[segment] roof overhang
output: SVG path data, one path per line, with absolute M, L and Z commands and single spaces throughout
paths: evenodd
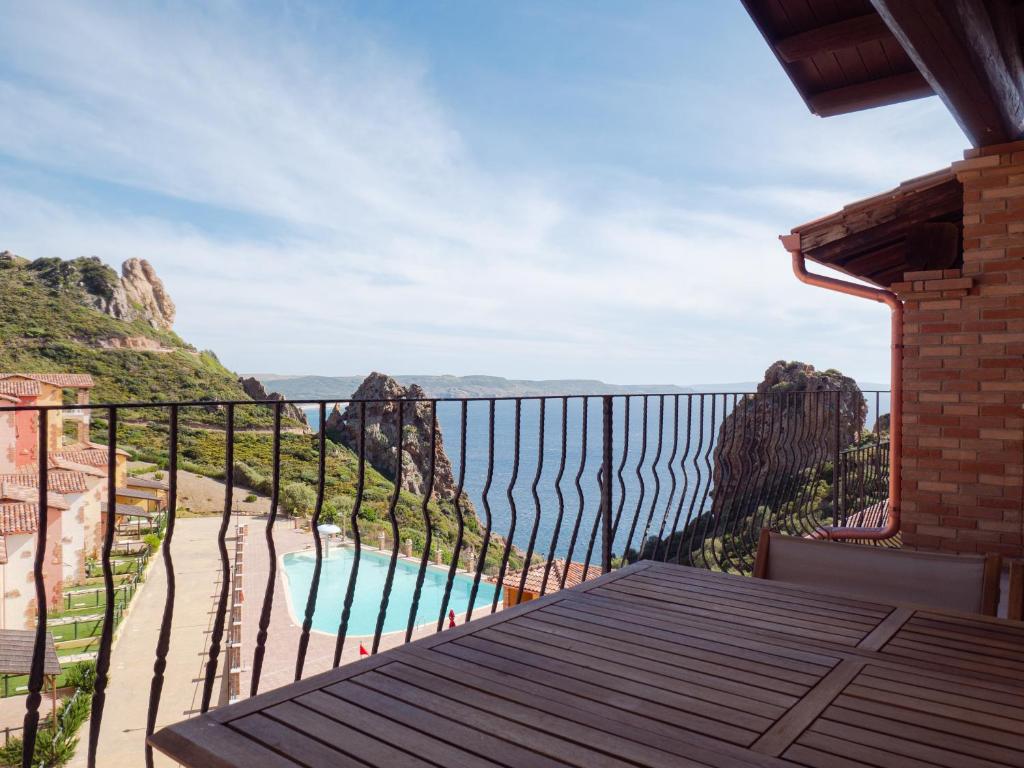
M 975 146 L 1003 143 L 1024 138 L 1024 71 L 1020 44 L 1024 29 L 1024 2 L 1018 0 L 768 0 L 743 0 L 745 7 L 812 113 L 826 117 L 938 94 Z
M 900 280 L 905 271 L 957 268 L 962 262 L 962 233 L 963 199 L 962 186 L 950 168 L 901 183 L 893 190 L 853 203 L 832 214 L 793 228 L 792 234 L 799 236 L 799 248 L 806 258 L 881 287 Z

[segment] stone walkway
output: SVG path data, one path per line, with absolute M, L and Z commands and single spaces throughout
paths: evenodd
M 176 590 L 173 626 L 157 727 L 179 721 L 194 714 L 200 703 L 203 669 L 220 577 L 220 561 L 217 543 L 219 517 L 178 519 L 172 545 Z M 139 766 L 144 764 L 143 751 L 146 721 L 155 654 L 167 585 L 162 556 L 158 555 L 142 590 L 136 595 L 112 656 L 111 671 L 96 763 L 103 766 Z M 80 732 L 82 739 L 71 766 L 85 766 L 88 722 Z M 156 766 L 175 765 L 156 754 Z M 215 703 L 221 683 L 219 677 L 215 689 Z

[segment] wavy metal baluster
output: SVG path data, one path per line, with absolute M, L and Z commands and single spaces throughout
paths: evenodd
M 808 494 L 813 494 L 813 487 L 816 483 L 816 476 L 820 468 L 816 464 L 816 453 L 813 449 L 813 442 L 811 450 L 805 451 L 801 448 L 801 454 L 804 458 L 800 473 L 800 484 L 795 493 L 793 506 L 791 530 L 803 529 L 804 525 L 800 521 L 805 514 Z M 805 446 L 816 419 L 815 413 L 820 402 L 817 392 L 809 392 L 803 396 L 808 398 L 802 413 L 798 442 L 799 446 Z M 783 531 L 787 529 L 781 525 L 781 515 L 776 514 L 774 520 L 768 525 L 774 530 Z
M 675 469 L 675 461 L 678 453 L 679 433 L 679 394 L 673 396 L 673 435 L 672 452 L 666 463 L 670 477 L 670 485 L 669 494 L 665 504 L 665 510 L 662 516 L 661 523 L 652 555 L 652 559 L 657 561 L 665 535 L 665 531 L 675 495 L 677 484 Z
M 794 471 L 794 467 L 798 466 L 800 457 L 799 446 L 794 439 L 798 425 L 796 414 L 801 413 L 804 400 L 804 393 L 787 393 L 784 398 L 787 402 L 783 406 L 788 418 L 788 425 L 785 439 L 780 438 L 783 448 L 783 465 L 786 469 L 787 479 L 777 491 L 777 500 L 775 504 L 776 516 L 781 516 L 783 512 L 782 505 L 789 503 L 795 492 L 796 484 L 800 470 Z M 756 548 L 756 542 L 752 541 L 750 545 L 752 549 Z
M 543 469 L 544 459 L 544 449 L 546 400 L 541 397 L 539 408 L 538 451 L 537 466 L 531 489 L 535 510 L 535 517 L 529 539 L 520 581 L 519 590 L 520 600 L 525 588 L 526 581 L 532 561 L 541 515 L 541 505 L 539 495 L 537 491 Z
M 156 649 L 156 656 L 153 668 L 146 727 L 145 757 L 147 768 L 153 768 L 153 751 L 147 740 L 154 733 L 163 684 L 173 619 L 176 586 L 171 546 L 173 539 L 176 517 L 177 481 L 178 427 L 179 413 L 177 405 L 171 405 L 169 417 L 169 485 L 167 523 L 166 532 L 161 548 L 167 587 Z
M 711 402 L 710 415 L 711 425 L 708 443 L 703 457 L 707 475 L 701 500 L 698 509 L 704 518 L 704 524 L 700 539 L 701 557 L 704 567 L 708 567 L 709 560 L 706 549 L 709 524 L 714 521 L 711 512 L 705 512 L 705 507 L 710 492 L 713 479 L 713 467 L 710 458 L 715 443 L 716 425 L 716 417 L 717 395 L 711 394 Z
M 33 566 L 33 575 L 36 597 L 36 625 L 28 688 L 30 692 L 26 698 L 26 712 L 23 722 L 23 739 L 22 768 L 30 768 L 33 761 L 39 718 L 39 708 L 42 700 L 41 693 L 44 682 L 45 661 L 47 601 L 44 568 L 46 557 L 48 517 L 48 438 L 49 424 L 48 411 L 40 407 L 37 413 L 38 445 L 38 472 L 36 549 Z
M 430 452 L 429 475 L 423 496 L 421 511 L 425 532 L 425 537 L 422 555 L 414 590 L 405 637 L 405 643 L 410 642 L 415 625 L 422 589 L 431 548 L 433 528 L 429 510 L 429 503 L 432 496 L 435 476 L 437 427 L 436 410 L 436 401 L 430 401 L 431 434 L 430 439 Z M 418 409 L 418 404 L 414 407 Z
M 492 524 L 492 513 L 489 502 L 489 492 L 492 484 L 494 464 L 495 408 L 495 401 L 492 397 L 489 401 L 488 452 L 488 464 L 486 477 L 481 497 L 485 515 L 485 531 L 473 581 L 465 620 L 470 622 L 485 564 L 491 536 Z
M 558 514 L 549 547 L 549 552 L 542 581 L 540 595 L 545 594 L 552 565 L 560 534 L 564 513 L 564 498 L 560 485 L 565 471 L 567 448 L 567 415 L 568 397 L 562 397 L 561 444 L 560 464 L 554 483 L 554 487 L 558 502 Z
M 510 509 L 510 525 L 496 581 L 496 589 L 493 597 L 491 613 L 497 611 L 497 605 L 508 563 L 509 556 L 512 548 L 517 519 L 517 513 L 514 496 L 514 488 L 518 477 L 519 467 L 521 427 L 521 399 L 515 398 L 514 444 L 513 471 L 505 493 Z M 518 604 L 520 595 L 516 600 Z M 528 563 L 523 565 L 528 568 Z
M 612 535 L 613 541 L 617 538 L 620 522 L 626 499 L 626 486 L 623 474 L 627 461 L 629 452 L 631 396 L 627 395 L 623 397 L 624 405 L 623 449 L 620 463 L 617 469 L 617 475 L 620 492 L 620 498 L 613 524 Z
M 687 403 L 687 423 L 684 449 L 679 461 L 680 473 L 682 477 L 682 484 L 674 518 L 666 543 L 665 552 L 665 562 L 669 561 L 670 557 L 669 552 L 671 545 L 671 538 L 678 532 L 681 541 L 685 530 L 678 527 L 683 508 L 685 504 L 689 487 L 689 476 L 685 469 L 686 462 L 690 451 L 692 431 L 692 395 L 686 395 Z
M 814 417 L 809 426 L 813 471 L 811 483 L 805 488 L 804 502 L 801 513 L 793 527 L 806 534 L 818 530 L 822 524 L 818 511 L 815 507 L 815 491 L 823 476 L 824 464 L 828 456 L 828 448 L 818 441 L 817 436 L 826 423 L 828 410 L 826 400 L 829 390 L 822 390 L 815 393 Z
M 812 471 L 809 483 L 805 484 L 804 491 L 796 518 L 793 522 L 790 532 L 800 532 L 804 534 L 809 534 L 821 528 L 821 522 L 816 515 L 814 504 L 815 491 L 821 478 L 825 457 L 828 449 L 823 449 L 816 438 L 819 428 L 824 423 L 825 403 L 824 396 L 828 394 L 828 390 L 821 390 L 813 393 L 813 417 L 807 419 L 807 430 L 811 448 L 810 452 Z
M 263 663 L 266 651 L 266 643 L 272 611 L 277 566 L 276 549 L 273 533 L 273 527 L 276 521 L 278 510 L 280 486 L 280 463 L 281 424 L 283 401 L 274 401 L 273 406 L 274 422 L 273 443 L 272 490 L 270 514 L 265 529 L 265 534 L 268 550 L 268 574 L 261 613 L 258 625 L 257 642 L 254 653 L 250 695 L 257 696 Z
M 397 503 L 399 498 L 402 479 L 403 451 L 404 447 L 402 437 L 404 409 L 404 400 L 397 400 L 397 431 L 396 466 L 393 492 L 389 505 L 388 513 L 392 531 L 392 550 L 382 596 L 372 648 L 374 654 L 378 651 L 389 603 L 391 591 L 393 584 L 399 549 L 399 530 L 396 512 Z
M 311 519 L 311 526 L 314 539 L 315 563 L 305 609 L 298 649 L 294 680 L 301 680 L 315 610 L 322 570 L 322 542 L 318 526 L 324 501 L 326 462 L 326 403 L 322 401 L 319 405 L 318 465 L 318 486 L 314 512 Z
M 651 526 L 660 496 L 661 482 L 658 470 L 658 465 L 661 459 L 663 444 L 665 395 L 659 395 L 657 430 L 658 438 L 656 452 L 651 465 L 651 471 L 654 482 L 654 491 L 651 502 L 649 512 L 638 547 L 639 554 L 642 558 L 646 546 Z
M 221 563 L 221 585 L 211 638 L 208 660 L 206 666 L 200 711 L 204 713 L 208 711 L 211 703 L 213 687 L 219 662 L 219 657 L 226 619 L 230 588 L 230 564 L 226 541 L 226 536 L 230 521 L 233 505 L 234 477 L 234 403 L 229 403 L 226 407 L 225 474 L 225 495 L 224 508 L 218 533 L 218 546 Z
M 722 570 L 729 570 L 722 563 L 721 557 L 725 555 L 724 528 L 729 518 L 729 504 L 723 503 L 716 513 L 714 494 L 720 486 L 724 489 L 733 474 L 732 451 L 724 449 L 717 457 L 710 471 L 712 485 L 710 518 L 712 531 L 704 537 L 704 543 L 711 547 L 703 549 L 705 560 L 713 560 L 715 566 Z M 736 420 L 728 420 L 728 393 L 722 393 L 722 422 L 718 429 L 719 445 L 730 446 L 735 445 L 737 427 Z M 714 478 L 714 468 L 721 467 L 720 482 Z M 716 552 L 715 541 L 722 542 L 721 554 Z
M 762 433 L 760 419 L 762 409 L 760 400 L 758 396 L 750 397 L 745 396 L 743 402 L 745 412 L 750 413 L 753 454 L 750 458 L 750 463 L 757 465 L 746 470 L 748 476 L 752 478 L 748 485 L 744 509 L 750 508 L 749 496 L 752 492 L 751 487 L 759 485 L 762 469 L 761 463 L 759 462 L 756 449 Z M 751 513 L 746 546 L 749 551 L 742 563 L 743 573 L 750 573 L 753 568 L 753 555 L 756 548 L 760 530 L 763 525 L 764 518 L 772 513 L 772 508 L 768 505 L 754 505 Z M 788 459 L 791 440 L 783 443 L 782 451 L 787 455 L 786 467 L 791 465 Z
M 642 470 L 646 457 L 648 438 L 648 395 L 643 395 L 642 400 L 642 429 L 641 452 L 634 470 L 638 486 L 638 497 L 635 510 L 624 550 L 626 556 L 630 551 L 638 523 L 646 491 Z M 637 560 L 641 554 L 639 550 L 637 554 Z
M 570 540 L 566 560 L 567 564 L 572 562 L 574 551 L 585 510 L 585 496 L 582 485 L 582 478 L 587 464 L 588 424 L 589 398 L 585 396 L 582 399 L 581 432 L 581 444 L 580 463 L 574 481 L 578 499 L 578 510 Z M 560 590 L 565 588 L 569 568 L 563 569 L 560 585 Z
M 697 526 L 693 518 L 700 492 L 702 477 L 699 464 L 699 459 L 703 445 L 705 427 L 704 410 L 704 395 L 700 393 L 698 401 L 698 441 L 692 459 L 692 464 L 696 478 L 694 485 L 694 492 L 689 505 L 686 520 L 681 530 L 684 534 L 690 530 L 689 538 L 681 533 L 675 561 L 681 564 L 682 560 L 683 546 L 688 544 L 687 561 L 689 565 L 694 565 L 693 556 L 693 541 L 695 530 L 690 531 L 691 522 L 694 522 L 694 530 Z
M 738 393 L 732 393 L 731 410 L 727 410 L 728 399 L 723 397 L 723 420 L 727 418 L 733 423 L 733 444 L 739 447 L 735 463 L 731 452 L 723 454 L 724 462 L 729 467 L 730 476 L 734 475 L 739 479 L 732 499 L 728 499 L 724 507 L 725 518 L 722 522 L 721 531 L 723 570 L 730 572 L 742 570 L 736 563 L 736 529 L 745 519 L 747 507 L 745 494 L 750 485 L 750 474 L 746 469 L 746 453 L 744 449 L 750 426 L 749 413 L 745 410 L 741 413 L 737 410 L 741 401 Z M 740 439 L 736 441 L 735 434 L 740 430 Z M 738 427 L 742 421 L 742 430 Z
M 96 679 L 91 708 L 87 761 L 89 768 L 95 768 L 98 742 L 105 702 L 106 690 L 109 679 L 110 656 L 114 626 L 114 604 L 115 598 L 112 567 L 110 558 L 113 545 L 116 522 L 116 490 L 117 486 L 116 465 L 117 421 L 118 411 L 114 406 L 108 409 L 107 492 L 107 514 L 101 558 L 106 600 L 100 643 L 96 664 Z
M 459 474 L 453 507 L 456 516 L 457 528 L 457 533 L 438 618 L 437 631 L 442 631 L 456 573 L 458 568 L 464 536 L 464 521 L 461 506 L 461 500 L 464 484 L 467 450 L 468 401 L 461 401 L 461 428 L 460 451 Z
M 357 484 L 350 520 L 353 532 L 354 548 L 353 557 L 340 620 L 333 661 L 333 667 L 339 667 L 348 628 L 358 575 L 361 556 L 361 533 L 359 527 L 359 519 L 365 482 L 365 469 L 366 401 L 358 401 L 359 425 Z

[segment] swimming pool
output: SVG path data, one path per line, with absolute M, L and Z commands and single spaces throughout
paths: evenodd
M 390 555 L 364 549 L 361 554 L 356 586 L 347 633 L 352 636 L 373 635 L 375 631 Z M 324 558 L 313 621 L 313 629 L 332 634 L 337 634 L 354 555 L 353 547 L 332 546 L 329 555 Z M 399 559 L 396 564 L 393 585 L 383 629 L 384 633 L 406 630 L 420 563 Z M 286 588 L 289 595 L 294 622 L 302 624 L 316 560 L 313 552 L 296 552 L 283 555 Z M 447 577 L 447 568 L 427 566 L 416 618 L 416 625 L 436 623 L 441 606 Z M 465 574 L 456 574 L 448 605 L 458 615 L 467 611 L 473 578 Z M 489 608 L 497 586 L 481 580 L 473 609 L 478 615 Z

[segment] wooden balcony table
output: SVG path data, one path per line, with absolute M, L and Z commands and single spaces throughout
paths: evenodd
M 594 580 L 161 730 L 151 737 L 150 744 L 188 767 L 223 768 L 230 766 L 714 766 L 937 766 L 972 768 L 1024 765 L 1024 623 L 847 597 L 835 592 L 644 561 Z

